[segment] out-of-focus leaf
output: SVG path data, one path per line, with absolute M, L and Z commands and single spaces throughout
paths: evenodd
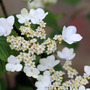
M 58 19 L 59 17 L 59 19 L 63 17 L 64 16 L 66 15 L 64 13 L 60 13 L 58 14 L 54 14 L 55 18 Z
M 63 69 L 60 63 L 54 67 L 55 71 L 63 71 Z
M 5 66 L 6 64 L 4 61 L 0 60 L 0 76 L 6 72 Z
M 49 34 L 50 38 L 52 38 L 56 35 L 60 35 L 62 33 L 62 29 L 63 28 L 59 27 L 58 30 L 53 30 L 51 34 L 50 35 Z
M 90 11 L 87 15 L 87 18 L 90 22 Z
M 51 27 L 55 29 L 59 28 L 58 27 L 57 21 L 55 15 L 55 14 L 48 10 L 44 10 L 49 13 L 48 14 L 47 16 L 46 16 L 44 20 L 47 24 L 47 26 Z
M 12 30 L 11 34 L 10 35 L 18 36 L 18 35 L 15 30 Z
M 15 19 L 15 21 L 14 26 L 15 26 L 18 31 L 21 25 L 18 21 L 18 17 L 17 19 L 16 15 L 14 15 Z
M 9 43 L 7 43 L 6 38 L 7 37 L 1 36 L 0 37 L 0 59 L 6 61 L 7 61 L 7 58 L 11 55 L 15 55 L 15 56 L 19 54 L 20 53 L 15 50 L 11 50 L 10 46 L 9 48 Z M 16 35 L 16 33 L 13 29 L 12 34 L 13 35 L 17 36 Z
M 6 87 L 6 86 L 5 82 L 3 78 L 0 78 L 0 90 L 7 90 Z
M 34 60 L 36 65 L 38 64 L 41 57 L 42 56 L 37 55 L 36 58 L 36 60 Z
M 83 0 L 62 0 L 62 1 L 72 5 L 75 5 L 81 2 Z
M 69 48 L 73 48 L 76 49 L 78 45 L 78 43 L 75 43 L 71 44 L 71 45 L 63 41 L 62 44 L 67 47 Z

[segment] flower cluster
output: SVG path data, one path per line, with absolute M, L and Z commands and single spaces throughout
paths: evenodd
M 37 79 L 36 83 L 35 81 L 35 85 L 37 88 L 37 90 L 78 90 L 85 90 L 84 84 L 85 85 L 89 83 L 88 81 L 90 78 L 90 66 L 85 66 L 84 68 L 84 72 L 85 72 L 83 76 L 78 75 L 78 74 L 77 70 L 76 70 L 71 67 L 72 63 L 72 61 L 71 61 L 75 56 L 74 49 L 65 47 L 62 51 L 57 51 L 57 46 L 63 42 L 61 41 L 64 41 L 69 44 L 71 44 L 79 41 L 83 38 L 82 37 L 81 35 L 76 33 L 77 31 L 76 27 L 74 26 L 63 27 L 62 34 L 58 35 L 55 35 L 52 39 L 47 36 L 45 32 L 46 23 L 42 20 L 47 16 L 48 12 L 45 13 L 43 9 L 39 8 L 35 10 L 36 9 L 32 9 L 28 12 L 25 8 L 21 10 L 21 14 L 17 14 L 18 21 L 21 25 L 19 29 L 20 33 L 21 31 L 21 36 L 16 35 L 18 36 L 10 35 L 10 34 L 13 28 L 14 21 L 14 17 L 12 16 L 8 17 L 7 19 L 1 18 L 0 21 L 1 25 L 0 26 L 0 36 L 4 36 L 3 35 L 7 37 L 7 42 L 9 43 L 10 47 L 12 50 L 16 50 L 20 52 L 19 55 L 16 56 L 12 55 L 8 58 L 8 62 L 6 65 L 6 70 L 9 71 L 13 72 L 16 71 L 23 71 L 28 77 L 32 77 Z M 60 60 L 59 60 L 55 57 L 54 53 L 56 54 L 57 52 L 57 56 L 62 59 L 64 59 L 66 60 L 62 68 L 64 69 L 61 69 Z M 66 71 L 69 79 L 68 81 L 64 81 L 63 82 L 65 73 Z M 4 23 L 7 26 L 5 27 L 4 28 Z M 65 72 L 63 71 L 66 70 Z M 89 90 L 88 88 L 87 90 Z M 37 59 L 38 58 L 40 59 Z
M 32 0 L 34 1 L 28 0 L 23 0 L 26 1 L 29 9 L 32 8 L 44 8 L 46 6 L 44 5 L 52 4 L 56 4 L 57 2 L 57 0 Z

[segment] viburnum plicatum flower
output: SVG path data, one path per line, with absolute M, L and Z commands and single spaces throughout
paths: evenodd
M 36 80 L 38 80 L 35 84 L 35 85 L 37 88 L 37 90 L 48 90 L 49 85 L 51 84 L 50 77 L 50 72 L 48 71 L 46 71 L 42 74 L 44 75 L 39 75 L 38 79 Z
M 84 72 L 89 75 L 90 75 L 90 66 L 84 66 Z
M 0 18 L 0 36 L 4 35 L 5 36 L 9 35 L 11 32 L 13 28 L 13 26 L 15 19 L 14 21 L 14 16 L 10 16 L 6 19 L 4 18 Z
M 41 21 L 45 18 L 48 13 L 48 12 L 45 13 L 43 9 L 39 8 L 38 9 L 34 10 L 36 9 L 31 9 L 29 15 L 30 15 L 30 19 L 33 24 L 40 24 Z
M 40 64 L 36 67 L 41 71 L 42 71 L 53 68 L 55 66 L 61 62 L 59 60 L 55 60 L 55 56 L 54 55 L 50 55 L 52 56 L 47 56 L 49 57 L 45 58 L 40 59 Z
M 71 48 L 70 49 L 66 47 L 61 50 L 63 51 L 58 51 L 57 53 L 58 57 L 63 58 L 61 59 L 72 60 L 75 56 L 74 50 L 75 49 Z
M 67 26 L 69 27 L 64 26 L 63 29 L 62 33 L 63 39 L 63 40 L 69 44 L 72 44 L 81 40 L 82 38 L 83 37 L 79 34 L 76 34 L 77 30 L 78 29 L 74 26 Z
M 90 90 L 90 88 L 85 89 L 85 86 L 80 86 L 78 90 Z
M 15 56 L 11 55 L 8 59 L 8 63 L 6 65 L 6 70 L 9 71 L 13 72 L 16 71 L 21 71 L 22 69 L 22 65 L 21 65 L 19 60 L 17 60 L 17 58 Z
M 27 5 L 28 3 L 28 7 L 29 9 L 34 8 L 44 8 L 44 5 L 43 0 L 33 0 L 32 2 L 28 1 Z
M 32 67 L 28 66 L 25 66 L 24 69 L 24 71 L 28 77 L 32 77 L 31 76 L 35 78 L 38 78 L 38 76 L 40 72 L 37 68 Z
M 18 22 L 22 24 L 25 23 L 25 22 L 30 20 L 28 10 L 25 8 L 24 7 L 21 11 L 21 14 L 17 14 L 16 17 L 18 18 Z
M 49 4 L 53 4 L 57 3 L 57 0 L 43 0 L 44 3 Z

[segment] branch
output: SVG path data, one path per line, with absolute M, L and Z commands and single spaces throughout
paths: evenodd
M 5 8 L 3 1 L 4 0 L 0 0 L 1 7 L 6 18 L 7 16 L 8 18 L 8 15 Z

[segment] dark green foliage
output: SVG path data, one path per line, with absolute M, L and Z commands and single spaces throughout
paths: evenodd
M 83 0 L 62 0 L 62 1 L 72 5 L 75 5 L 81 2 Z
M 89 12 L 86 17 L 87 17 L 87 18 L 90 23 L 90 12 Z
M 0 76 L 4 73 L 6 72 L 5 66 L 6 64 L 4 61 L 0 60 Z

